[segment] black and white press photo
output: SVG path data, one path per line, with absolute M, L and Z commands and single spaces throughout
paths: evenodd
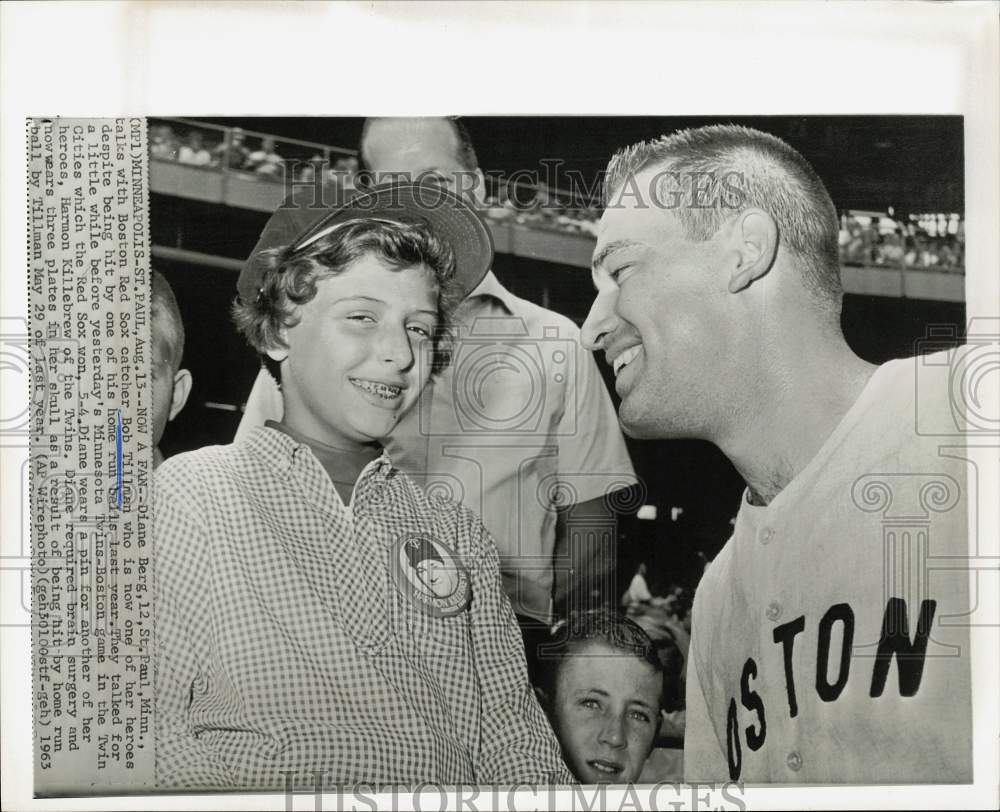
M 186 350 L 164 374 L 194 381 L 184 411 L 170 407 L 153 492 L 158 595 L 157 780 L 167 786 L 270 788 L 322 774 L 330 784 L 619 783 L 678 781 L 773 783 L 959 783 L 971 780 L 971 697 L 966 631 L 952 620 L 970 612 L 966 576 L 934 566 L 966 549 L 966 466 L 920 425 L 955 425 L 948 380 L 965 358 L 962 119 L 956 117 L 560 118 L 150 119 L 152 265 L 173 290 Z
M 1000 102 L 1000 20 L 982 4 L 821 3 L 258 3 L 5 4 L 0 10 L 3 305 L 0 311 L 0 594 L 3 809 L 334 809 L 995 808 L 997 800 L 998 517 Z

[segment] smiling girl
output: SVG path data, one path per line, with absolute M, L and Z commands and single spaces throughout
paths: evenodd
M 557 743 L 529 687 L 518 627 L 501 586 L 496 548 L 476 515 L 449 501 L 429 496 L 394 467 L 380 446 L 448 355 L 440 335 L 450 306 L 476 285 L 493 257 L 490 239 L 477 215 L 456 197 L 440 190 L 430 206 L 414 184 L 377 188 L 324 218 L 289 245 L 269 252 L 235 308 L 236 323 L 281 385 L 285 416 L 232 445 L 210 447 L 172 458 L 157 471 L 154 507 L 157 581 L 157 782 L 181 788 L 275 788 L 316 783 L 318 772 L 326 784 L 567 783 Z M 431 539 L 434 565 L 452 575 L 419 592 L 399 571 L 415 539 Z

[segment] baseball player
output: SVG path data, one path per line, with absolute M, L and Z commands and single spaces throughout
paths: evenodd
M 609 162 L 606 203 L 592 265 L 597 296 L 582 333 L 587 346 L 604 351 L 615 372 L 622 428 L 634 438 L 705 438 L 721 448 L 747 483 L 731 538 L 705 574 L 696 594 L 688 668 L 685 779 L 703 781 L 862 783 L 968 782 L 972 775 L 967 573 L 945 568 L 966 556 L 965 468 L 960 449 L 940 449 L 938 438 L 917 432 L 921 419 L 945 420 L 954 356 L 944 353 L 872 366 L 854 355 L 842 333 L 836 212 L 823 183 L 803 157 L 777 137 L 735 125 L 693 129 L 623 149 Z

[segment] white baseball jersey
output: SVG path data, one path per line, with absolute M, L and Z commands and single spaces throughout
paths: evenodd
M 861 395 L 814 458 L 766 507 L 752 506 L 744 496 L 732 538 L 706 572 L 696 594 L 688 669 L 685 779 L 689 781 L 737 780 L 748 783 L 956 783 L 972 781 L 970 670 L 968 612 L 966 465 L 950 403 L 950 352 L 892 362 L 878 368 Z M 920 427 L 952 426 L 951 437 L 926 434 Z

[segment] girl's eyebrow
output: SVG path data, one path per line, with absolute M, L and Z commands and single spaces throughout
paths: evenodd
M 384 305 L 386 302 L 378 298 L 364 295 L 356 295 L 354 296 L 348 296 L 335 300 L 334 303 L 338 303 L 345 302 L 362 300 Z
M 372 296 L 362 295 L 348 296 L 334 301 L 334 304 L 355 301 L 366 301 L 382 305 L 387 305 L 385 301 Z M 438 312 L 434 310 L 425 308 L 419 308 L 410 312 L 414 313 L 419 313 L 426 314 L 434 318 L 438 318 Z

